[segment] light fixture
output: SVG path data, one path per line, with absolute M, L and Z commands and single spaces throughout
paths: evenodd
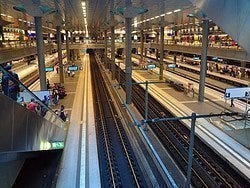
M 174 13 L 182 11 L 180 10 L 182 9 L 178 9 L 174 10 Z
M 168 12 L 165 14 L 169 15 L 173 13 L 172 11 Z

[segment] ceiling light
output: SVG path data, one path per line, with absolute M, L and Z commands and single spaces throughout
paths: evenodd
M 86 2 L 84 1 L 81 3 L 83 7 L 85 6 L 86 8 Z
M 161 16 L 155 16 L 155 18 L 159 18 Z
M 178 9 L 174 10 L 174 13 L 182 11 L 180 10 L 182 9 Z
M 2 14 L 0 15 L 5 17 L 6 15 L 7 14 Z
M 165 14 L 169 15 L 173 13 L 172 11 L 171 11 Z
M 162 17 L 166 15 L 164 14 L 159 15 Z

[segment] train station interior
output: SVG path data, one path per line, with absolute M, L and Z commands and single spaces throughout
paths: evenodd
M 246 188 L 250 187 L 250 108 L 250 0 L 63 0 L 0 0 L 0 188 L 60 188 L 155 187 L 197 187 Z

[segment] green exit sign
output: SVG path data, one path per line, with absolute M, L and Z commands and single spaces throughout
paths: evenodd
M 51 149 L 60 149 L 64 148 L 64 142 L 52 142 L 51 145 Z

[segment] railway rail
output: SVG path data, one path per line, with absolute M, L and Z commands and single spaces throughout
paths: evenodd
M 225 161 L 221 158 L 211 149 L 203 142 L 196 136 L 195 139 L 194 152 L 194 156 L 192 170 L 192 184 L 196 187 L 246 187 L 250 186 L 250 183 L 239 174 Z M 190 130 L 184 125 L 179 121 L 169 122 L 171 121 L 165 121 L 167 122 L 149 123 L 149 125 L 152 130 L 159 139 L 163 145 L 170 153 L 185 175 L 187 170 L 189 141 Z M 175 117 L 155 99 L 149 94 L 149 105 L 148 118 L 171 117 Z M 141 86 L 137 85 L 133 85 L 132 94 L 132 100 L 134 104 L 137 108 L 141 114 L 144 114 L 145 108 L 144 90 Z M 121 70 L 121 83 L 126 83 L 125 82 L 125 73 Z M 123 89 L 125 86 L 122 84 Z
M 127 136 L 117 112 L 113 103 L 107 87 L 105 87 L 105 82 L 101 75 L 100 70 L 93 54 L 91 54 L 90 59 L 92 75 L 92 83 L 94 87 L 94 94 L 95 106 L 94 104 L 96 118 L 97 136 L 98 144 L 98 148 L 100 164 L 101 181 L 103 187 L 124 187 L 128 186 L 137 187 L 145 187 L 146 185 L 131 146 L 128 140 Z

